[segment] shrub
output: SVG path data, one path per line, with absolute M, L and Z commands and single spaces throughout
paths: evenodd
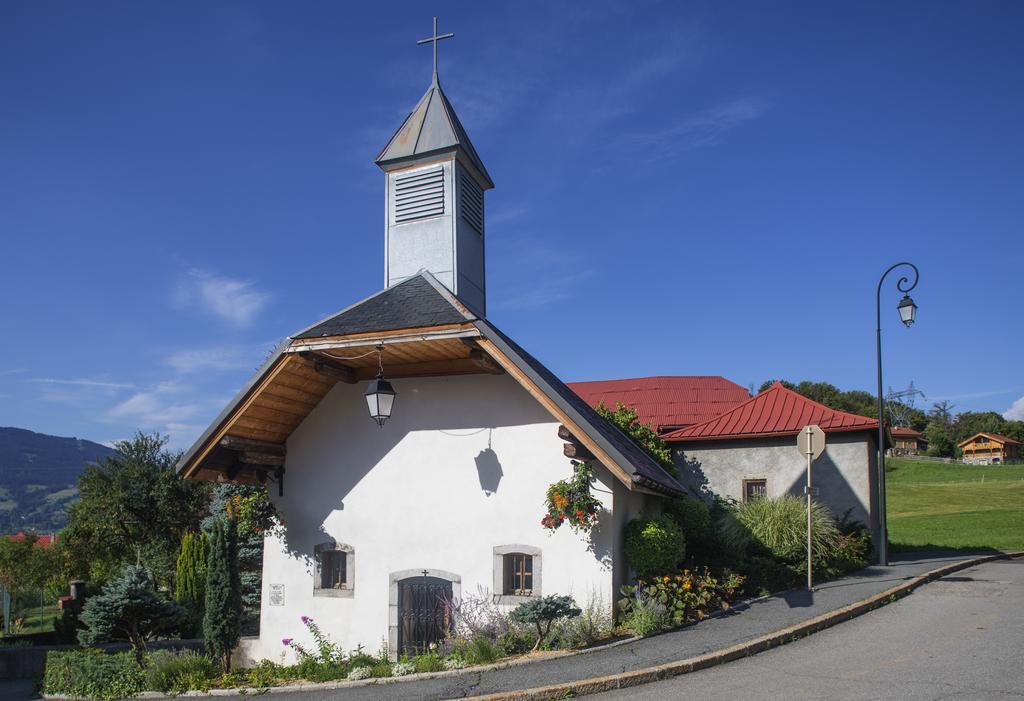
M 118 579 L 111 581 L 100 594 L 92 597 L 87 601 L 80 616 L 80 622 L 86 627 L 78 633 L 79 642 L 86 648 L 108 640 L 124 640 L 130 643 L 140 665 L 148 641 L 157 635 L 173 633 L 185 619 L 186 612 L 177 603 L 164 599 L 153 590 L 151 577 L 147 569 L 134 565 L 128 565 Z
M 532 624 L 536 627 L 537 639 L 533 647 L 534 651 L 538 649 L 549 632 L 553 623 L 557 620 L 565 618 L 572 618 L 580 615 L 582 611 L 576 605 L 572 597 L 564 595 L 555 595 L 531 600 L 516 607 L 509 615 L 509 620 L 516 623 Z
M 317 664 L 341 663 L 345 661 L 345 655 L 341 648 L 331 640 L 329 636 L 323 632 L 311 617 L 303 615 L 299 618 L 313 639 L 316 646 L 315 650 L 309 650 L 291 638 L 282 639 L 283 644 L 293 649 L 301 662 L 311 662 Z M 355 654 L 364 655 L 360 648 Z
M 237 557 L 237 537 L 234 518 L 214 520 L 207 570 L 203 626 L 203 635 L 208 653 L 219 661 L 224 671 L 230 671 L 230 653 L 239 642 L 242 607 Z
M 698 620 L 719 609 L 728 609 L 743 580 L 739 575 L 728 573 L 720 579 L 714 578 L 706 568 L 699 571 L 686 570 L 676 575 L 659 577 L 647 582 L 642 582 L 634 587 L 623 587 L 624 599 L 620 602 L 622 610 L 628 614 L 638 601 L 653 601 L 664 608 L 664 614 L 669 624 L 678 626 L 690 621 Z
M 657 576 L 671 571 L 683 560 L 685 553 L 685 541 L 681 530 L 674 520 L 665 515 L 654 518 L 640 518 L 631 520 L 626 526 L 624 548 L 625 557 L 641 579 Z
M 425 654 L 415 656 L 411 661 L 414 666 L 417 673 L 433 672 L 440 671 L 444 668 L 442 661 L 436 652 L 430 652 Z
M 443 669 L 447 671 L 458 670 L 465 668 L 466 665 L 464 661 L 456 657 L 450 657 L 443 660 Z
M 560 621 L 552 635 L 558 642 L 558 647 L 573 648 L 588 646 L 609 634 L 612 629 L 612 617 L 610 609 L 601 602 L 597 597 L 591 596 L 584 607 L 580 616 Z
M 740 504 L 732 512 L 727 511 L 720 524 L 720 536 L 725 545 L 737 554 L 760 554 L 758 550 L 786 562 L 796 562 L 806 555 L 807 532 L 805 500 L 791 495 L 784 495 L 776 498 L 762 498 Z M 826 558 L 836 547 L 840 534 L 835 520 L 825 506 L 817 502 L 812 502 L 813 523 L 812 536 L 814 552 Z
M 494 662 L 502 656 L 501 650 L 489 639 L 485 637 L 477 637 L 470 641 L 463 652 L 466 662 L 472 665 L 487 664 Z
M 43 690 L 47 694 L 56 694 L 107 701 L 129 697 L 143 690 L 143 673 L 133 654 L 129 652 L 107 654 L 100 650 L 88 649 L 84 650 L 54 651 L 47 652 Z
M 358 666 L 353 668 L 352 668 L 347 677 L 347 679 L 355 681 L 356 680 L 361 680 L 371 678 L 373 675 L 372 668 L 367 666 Z
M 406 676 L 416 672 L 416 666 L 410 662 L 401 662 L 401 661 L 392 665 L 391 671 L 391 675 L 395 677 Z
M 379 661 L 370 668 L 373 677 L 377 678 L 390 677 L 392 673 L 392 665 L 385 661 Z
M 218 676 L 217 664 L 208 657 L 197 652 L 189 650 L 178 652 L 163 650 L 147 655 L 144 686 L 147 690 L 178 693 L 194 689 L 208 689 L 210 681 Z
M 704 553 L 708 546 L 711 534 L 711 520 L 709 507 L 701 500 L 694 497 L 685 497 L 668 501 L 665 508 L 665 514 L 676 522 L 683 534 L 687 550 L 692 557 Z
M 622 611 L 623 626 L 630 629 L 637 635 L 646 636 L 668 627 L 670 622 L 666 606 L 660 603 L 642 587 L 635 587 L 630 594 L 628 605 L 624 605 Z

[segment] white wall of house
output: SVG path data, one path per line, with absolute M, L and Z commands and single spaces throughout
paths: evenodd
M 766 479 L 767 494 L 772 497 L 788 494 L 803 496 L 806 482 L 806 461 L 796 448 L 796 436 L 720 441 L 683 442 L 672 445 L 674 460 L 684 478 L 682 482 L 696 493 L 703 491 L 742 502 L 744 480 Z M 820 490 L 817 499 L 826 505 L 838 519 L 850 509 L 850 517 L 868 524 L 877 543 L 878 529 L 875 505 L 876 497 L 876 467 L 875 443 L 869 432 L 828 433 L 825 452 L 812 465 L 812 484 Z M 701 478 L 706 479 L 706 490 L 699 490 Z
M 509 376 L 476 375 L 394 380 L 398 394 L 392 418 L 380 430 L 368 417 L 363 396 L 365 384 L 338 384 L 289 438 L 284 498 L 271 491 L 287 527 L 283 538 L 269 537 L 265 544 L 260 639 L 245 640 L 238 656 L 241 663 L 262 659 L 291 661 L 283 637 L 310 644 L 299 616 L 310 615 L 340 646 L 378 651 L 394 620 L 389 593 L 394 572 L 429 570 L 457 580 L 455 595 L 493 594 L 493 547 L 517 543 L 541 549 L 541 594 L 569 593 L 582 605 L 592 598 L 611 606 L 623 579 L 621 551 L 622 524 L 658 499 L 631 493 L 601 466 L 595 467 L 595 492 L 606 508 L 593 541 L 572 531 L 565 525 L 552 535 L 540 526 L 547 486 L 572 474 L 556 432 L 558 423 Z M 314 547 L 332 541 L 352 547 L 354 570 L 351 597 L 314 595 Z M 271 605 L 271 587 L 283 585 L 285 605 Z

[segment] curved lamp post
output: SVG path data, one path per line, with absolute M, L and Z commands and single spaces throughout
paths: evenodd
M 908 293 L 916 287 L 920 273 L 914 264 L 907 262 L 900 262 L 887 269 L 879 281 L 876 293 L 876 333 L 877 355 L 877 391 L 879 424 L 878 429 L 878 495 L 877 500 L 880 519 L 879 561 L 881 565 L 888 565 L 888 547 L 885 476 L 885 430 L 881 351 L 881 324 L 880 297 L 882 285 L 888 274 L 898 267 L 907 266 L 913 270 L 913 282 L 906 276 L 900 278 L 896 284 L 897 289 L 905 294 L 897 306 L 901 321 L 909 328 L 915 321 L 917 307 Z

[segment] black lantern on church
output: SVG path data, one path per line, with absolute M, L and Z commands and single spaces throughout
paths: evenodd
M 379 427 L 383 427 L 384 423 L 390 418 L 397 393 L 389 381 L 384 378 L 382 359 L 383 343 L 378 347 L 379 359 L 379 370 L 376 378 L 370 382 L 365 393 L 365 397 L 371 418 L 376 421 Z

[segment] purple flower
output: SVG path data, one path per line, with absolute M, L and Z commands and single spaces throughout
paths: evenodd
M 293 639 L 289 638 L 286 638 L 282 639 L 282 644 L 286 646 L 292 645 L 291 644 Z
M 312 620 L 310 617 L 304 615 L 300 618 L 303 624 L 308 626 Z

